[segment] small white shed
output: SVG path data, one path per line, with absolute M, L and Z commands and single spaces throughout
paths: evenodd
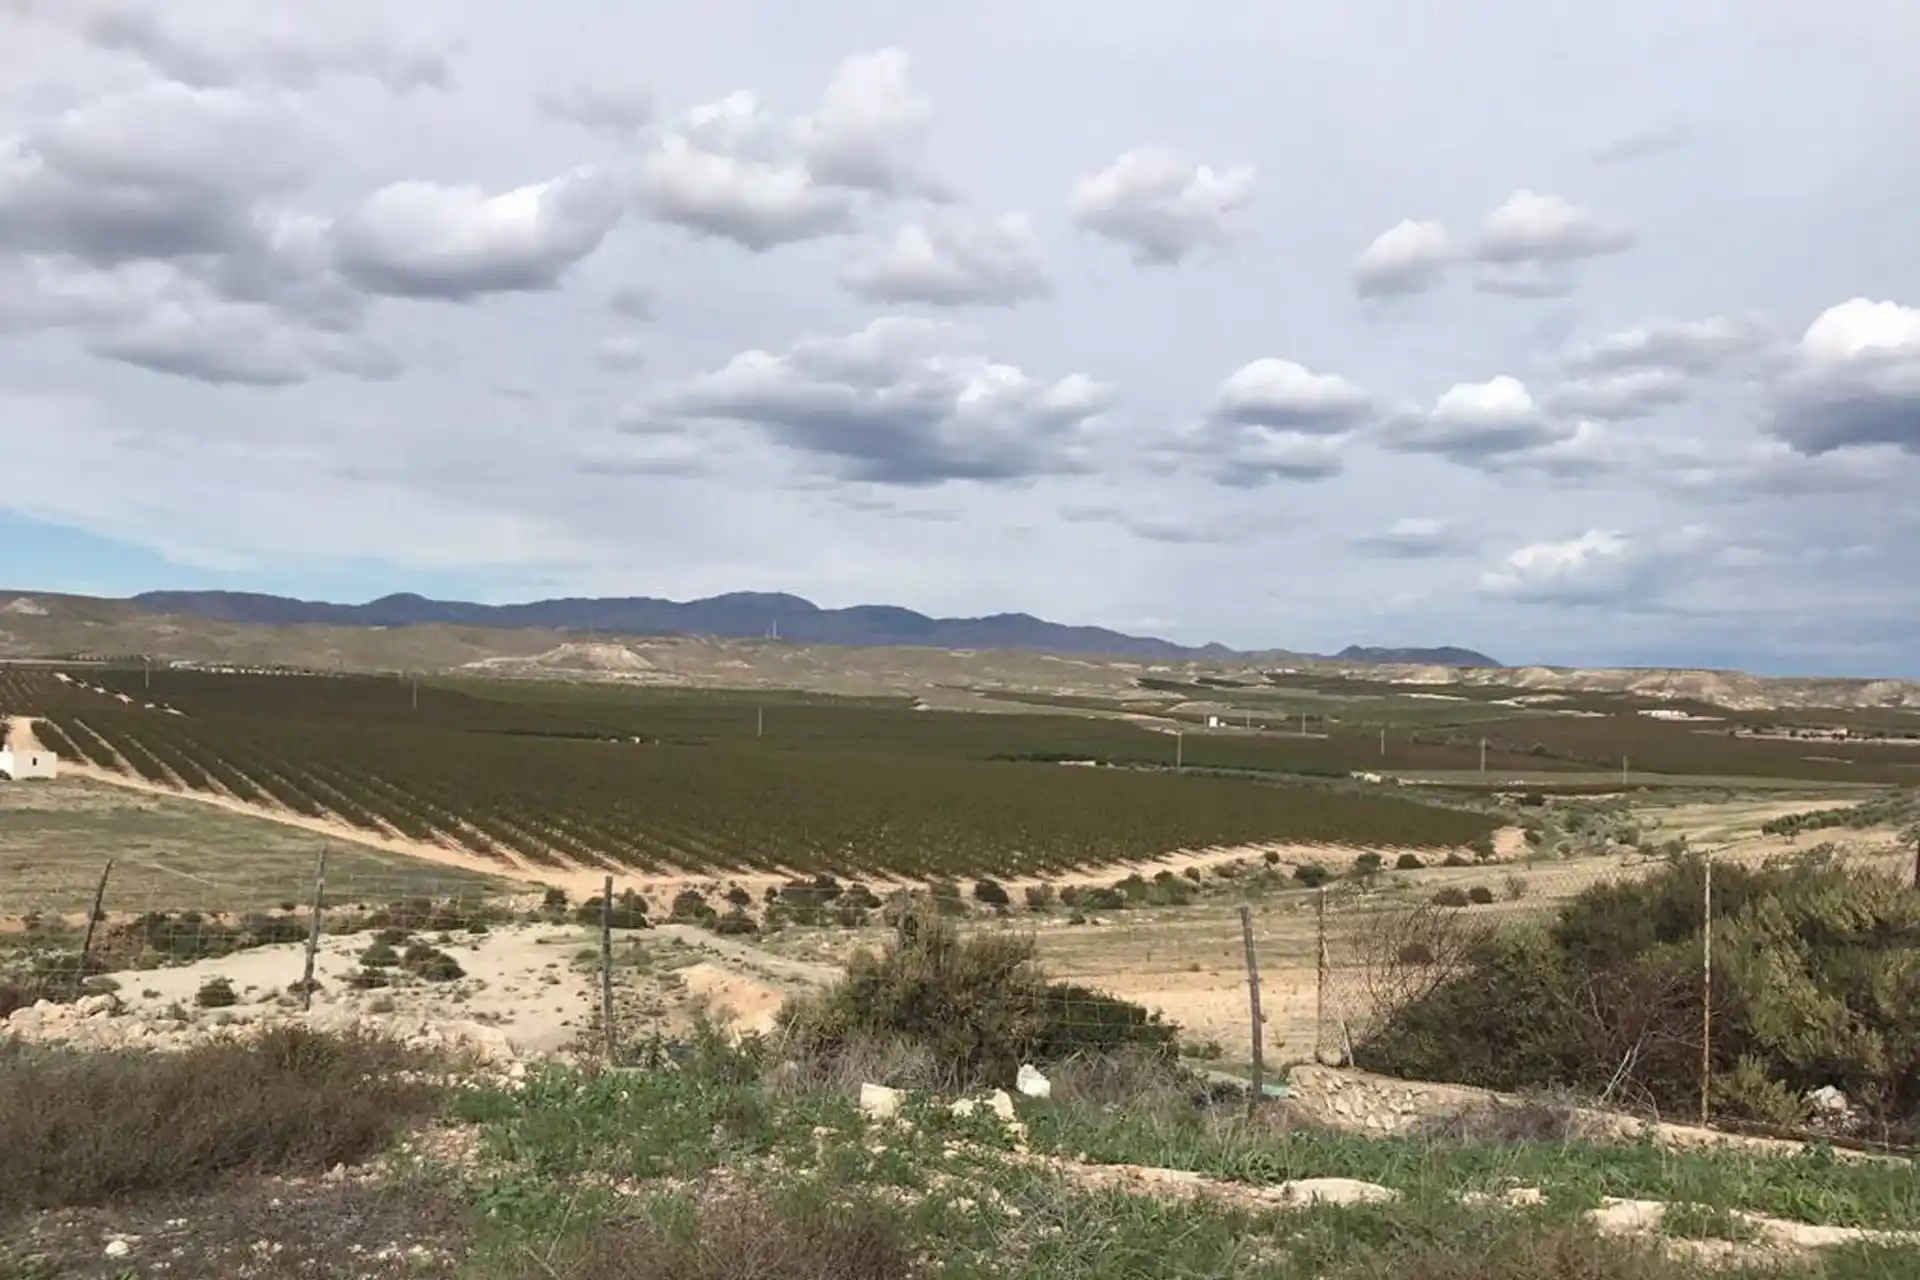
M 54 779 L 57 775 L 57 756 L 52 752 L 37 746 L 28 751 L 17 752 L 9 748 L 0 748 L 0 777 L 16 781 L 32 779 Z

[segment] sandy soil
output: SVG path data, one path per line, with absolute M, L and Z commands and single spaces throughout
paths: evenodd
M 35 753 L 44 750 L 34 733 L 34 721 L 31 717 L 15 716 L 6 718 L 7 733 L 6 740 L 17 753 Z

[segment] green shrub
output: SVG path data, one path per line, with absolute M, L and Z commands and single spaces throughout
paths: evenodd
M 1364 878 L 1377 874 L 1382 868 L 1384 864 L 1384 858 L 1378 853 L 1369 851 L 1361 854 L 1356 858 L 1353 867 L 1354 875 Z
M 725 915 L 716 917 L 709 921 L 708 926 L 713 933 L 722 936 L 740 936 L 753 935 L 759 933 L 759 927 L 752 917 L 737 909 Z
M 743 909 L 748 906 L 752 905 L 753 899 L 751 893 L 741 886 L 735 885 L 729 888 L 724 896 L 731 905 Z
M 1495 895 L 1491 889 L 1483 885 L 1475 885 L 1468 890 L 1466 895 L 1470 903 L 1477 905 L 1489 905 L 1495 901 Z
M 1449 852 L 1444 859 L 1443 865 L 1447 867 L 1462 867 L 1472 865 L 1471 860 L 1456 852 Z
M 1027 907 L 1034 911 L 1045 911 L 1051 909 L 1055 902 L 1056 894 L 1053 886 L 1046 884 L 1028 885 L 1023 893 Z
M 390 967 L 399 963 L 400 957 L 393 947 L 383 940 L 378 939 L 360 952 L 358 959 L 363 968 L 372 969 Z
M 195 1003 L 198 1007 L 211 1009 L 229 1007 L 238 1003 L 238 996 L 233 988 L 230 980 L 220 975 L 205 980 L 196 992 Z
M 670 907 L 668 920 L 679 923 L 703 923 L 713 918 L 717 913 L 699 890 L 688 888 L 676 893 Z
M 1469 905 L 1470 899 L 1466 891 L 1456 886 L 1447 886 L 1436 891 L 1432 898 L 1433 904 L 1440 907 L 1453 908 L 1463 908 Z
M 1699 1094 L 1704 864 L 1693 854 L 1644 879 L 1593 887 L 1561 907 L 1552 922 L 1498 930 L 1449 976 L 1397 1008 L 1385 1009 L 1356 1050 L 1357 1065 L 1382 1072 L 1511 1090 L 1558 1085 L 1639 1097 L 1665 1109 L 1695 1109 Z M 1823 1084 L 1837 1087 L 1882 1131 L 1920 1136 L 1920 896 L 1896 879 L 1817 855 L 1757 867 L 1717 863 L 1714 870 L 1712 1098 L 1724 1112 L 1777 1121 L 1798 1112 L 1798 1099 Z
M 1403 871 L 1413 871 L 1423 869 L 1424 863 L 1417 855 L 1410 853 L 1402 853 L 1397 859 L 1395 865 L 1396 870 Z
M 1004 907 L 1011 903 L 1010 896 L 1005 888 L 994 879 L 984 878 L 976 882 L 973 891 L 974 899 L 984 905 L 995 907 Z
M 1331 873 L 1323 866 L 1317 863 L 1308 863 L 1295 868 L 1292 874 L 1293 879 L 1305 888 L 1314 889 L 1326 884 L 1331 878 Z
M 905 1043 L 921 1048 L 956 1085 L 1010 1085 L 1021 1062 L 1050 1063 L 1080 1053 L 1104 1053 L 1131 1046 L 1171 1056 L 1175 1051 L 1175 1028 L 1141 1007 L 1083 987 L 1048 981 L 1035 962 L 1032 938 L 992 932 L 961 936 L 926 899 L 914 901 L 901 923 L 902 937 L 880 953 L 862 952 L 851 959 L 845 979 L 828 991 L 789 1003 L 779 1017 L 790 1052 L 831 1061 L 878 1042 Z

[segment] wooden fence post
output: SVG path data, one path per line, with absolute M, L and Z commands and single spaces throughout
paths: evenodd
M 1264 1097 L 1264 1032 L 1259 973 L 1254 938 L 1251 906 L 1242 904 L 1239 909 L 1249 994 L 1251 1041 L 1251 1086 L 1248 1105 L 1250 1114 Z
M 1322 1049 L 1323 1031 L 1326 1024 L 1326 992 L 1328 980 L 1328 954 L 1326 924 L 1326 888 L 1323 884 L 1316 892 L 1316 950 L 1315 1033 L 1314 1056 L 1316 1062 L 1324 1065 L 1325 1059 Z
M 74 992 L 78 993 L 86 978 L 92 943 L 97 923 L 102 914 L 104 893 L 113 864 L 113 859 L 108 859 L 101 874 L 88 916 L 84 937 L 73 986 Z
M 328 850 L 323 844 L 318 856 L 315 879 L 310 911 L 309 934 L 307 941 L 300 991 L 303 1011 L 310 1011 L 317 949 L 321 933 L 326 865 Z
M 606 1054 L 609 1065 L 614 1062 L 616 1054 L 612 968 L 613 962 L 612 947 L 613 893 L 614 879 L 610 874 L 605 877 L 603 886 L 601 920 L 601 963 L 600 967 L 602 1019 Z

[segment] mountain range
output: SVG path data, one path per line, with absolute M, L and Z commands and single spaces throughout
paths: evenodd
M 314 602 L 268 594 L 221 591 L 156 591 L 133 596 L 130 603 L 144 612 L 246 625 L 404 628 L 431 624 L 648 636 L 697 635 L 731 638 L 768 637 L 800 643 L 856 647 L 911 646 L 956 649 L 1009 649 L 1161 659 L 1232 658 L 1237 652 L 1219 644 L 1193 647 L 1097 627 L 1064 625 L 1017 612 L 976 618 L 936 618 L 896 606 L 862 605 L 836 609 L 822 608 L 801 597 L 782 593 L 732 593 L 682 602 L 646 597 L 551 599 L 504 606 L 433 600 L 413 594 L 394 594 L 362 604 Z M 1370 648 L 1352 646 L 1335 656 L 1347 662 L 1497 667 L 1502 664 L 1484 654 L 1461 648 Z

